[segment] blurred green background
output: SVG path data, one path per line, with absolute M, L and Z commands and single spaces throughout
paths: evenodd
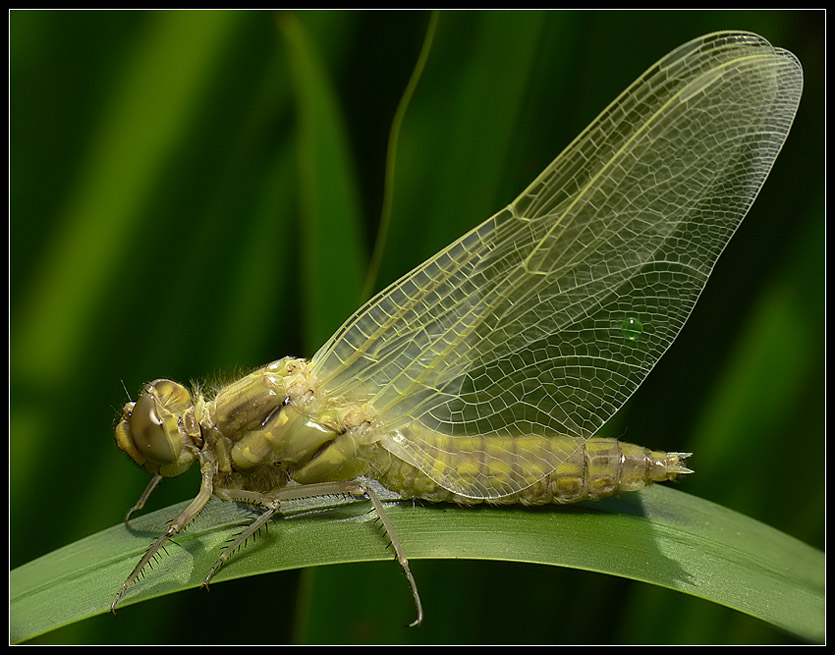
M 10 564 L 12 568 L 120 521 L 147 483 L 147 475 L 116 449 L 111 434 L 118 408 L 150 378 L 219 381 L 287 354 L 310 357 L 357 305 L 380 214 L 388 130 L 422 43 L 429 17 L 427 12 L 11 12 L 10 16 L 11 134 L 10 311 Z M 385 285 L 512 200 L 615 96 L 661 56 L 693 37 L 719 29 L 750 29 L 798 55 L 807 84 L 794 128 L 759 198 L 720 261 L 687 327 L 652 374 L 606 431 L 656 449 L 692 451 L 695 473 L 678 488 L 756 518 L 819 548 L 824 546 L 824 15 L 820 12 L 677 12 L 441 12 L 434 46 L 405 120 L 398 151 L 393 214 L 377 286 Z M 414 631 L 403 627 L 413 616 L 407 586 L 395 562 L 296 571 L 216 584 L 210 594 L 189 590 L 41 636 L 39 643 L 346 643 L 609 643 L 782 643 L 793 639 L 762 622 L 682 594 L 597 574 L 503 562 L 415 561 L 413 567 L 427 612 L 426 625 Z M 160 486 L 149 505 L 156 509 L 195 495 L 197 470 Z

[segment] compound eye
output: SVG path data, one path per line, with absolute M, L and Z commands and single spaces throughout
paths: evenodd
M 151 394 L 145 394 L 138 399 L 130 417 L 130 433 L 137 450 L 146 458 L 158 464 L 170 464 L 176 461 L 179 455 L 180 447 L 180 440 L 175 421 L 165 421 L 160 413 L 157 401 Z

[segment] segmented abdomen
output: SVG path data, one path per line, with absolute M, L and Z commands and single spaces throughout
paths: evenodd
M 550 437 L 548 451 L 568 453 L 554 469 L 545 474 L 529 469 L 528 484 L 520 490 L 509 494 L 462 494 L 440 482 L 453 480 L 481 477 L 483 490 L 500 489 L 504 470 L 493 460 L 488 462 L 484 457 L 476 462 L 474 454 L 490 451 L 489 437 L 477 437 L 462 440 L 466 442 L 479 440 L 484 442 L 478 450 L 471 445 L 464 452 L 448 449 L 435 463 L 432 476 L 390 453 L 381 454 L 376 460 L 376 478 L 385 486 L 406 498 L 412 497 L 437 502 L 512 504 L 536 505 L 554 503 L 562 504 L 595 499 L 623 492 L 637 490 L 651 483 L 669 480 L 692 471 L 684 465 L 688 453 L 667 453 L 608 438 L 593 438 L 582 440 L 571 437 Z M 518 442 L 526 464 L 531 462 L 530 453 L 543 448 L 544 437 L 521 437 Z M 505 462 L 507 471 L 519 467 L 519 462 Z M 475 488 L 472 483 L 464 482 L 461 488 Z

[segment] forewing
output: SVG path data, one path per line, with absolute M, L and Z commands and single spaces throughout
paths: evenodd
M 452 436 L 500 436 L 517 469 L 525 466 L 525 453 L 515 453 L 514 438 L 525 434 L 588 437 L 610 418 L 638 387 L 683 327 L 718 257 L 750 207 L 783 144 L 794 117 L 802 89 L 802 69 L 793 55 L 752 34 L 725 32 L 705 36 L 680 47 L 652 67 L 609 106 L 513 203 L 383 291 L 351 317 L 312 360 L 324 396 L 371 404 L 378 415 L 384 445 L 453 491 L 477 498 L 497 495 L 494 489 L 458 479 L 453 466 L 440 475 L 431 468 L 441 454 L 433 433 Z M 511 474 L 499 495 L 520 490 L 526 483 Z M 566 452 L 550 463 L 551 470 L 571 454 Z

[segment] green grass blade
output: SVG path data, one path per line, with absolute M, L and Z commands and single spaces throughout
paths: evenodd
M 278 22 L 287 47 L 289 66 L 294 84 L 299 139 L 300 219 L 302 262 L 301 284 L 304 292 L 303 319 L 308 328 L 306 350 L 311 353 L 338 328 L 341 321 L 355 309 L 359 301 L 366 258 L 362 245 L 362 216 L 356 179 L 336 91 L 327 73 L 315 40 L 301 20 L 292 14 L 280 14 Z
M 397 148 L 404 118 L 418 83 L 423 73 L 432 45 L 438 22 L 438 11 L 434 10 L 430 16 L 424 40 L 414 68 L 395 112 L 389 134 L 386 158 L 385 183 L 384 187 L 380 220 L 372 254 L 369 263 L 362 295 L 363 302 L 371 297 L 376 286 L 380 260 L 386 247 L 386 237 L 392 217 L 391 212 L 393 201 Z
M 422 506 L 393 502 L 388 511 L 412 560 L 427 558 L 504 560 L 562 566 L 638 580 L 687 593 L 749 614 L 811 641 L 824 640 L 824 554 L 765 525 L 724 508 L 670 488 L 653 487 L 639 493 L 605 501 L 564 508 L 519 508 Z M 21 642 L 58 627 L 106 612 L 117 588 L 155 535 L 179 509 L 170 507 L 137 519 L 130 529 L 120 524 L 13 570 L 11 574 L 10 641 Z M 302 567 L 392 559 L 366 505 L 352 503 L 323 510 L 306 509 L 280 522 L 254 545 L 239 553 L 216 577 L 214 582 Z M 130 611 L 129 605 L 198 586 L 227 541 L 248 520 L 250 513 L 230 503 L 213 501 L 201 517 L 126 596 L 114 621 Z M 431 624 L 433 612 L 431 602 L 425 609 Z

